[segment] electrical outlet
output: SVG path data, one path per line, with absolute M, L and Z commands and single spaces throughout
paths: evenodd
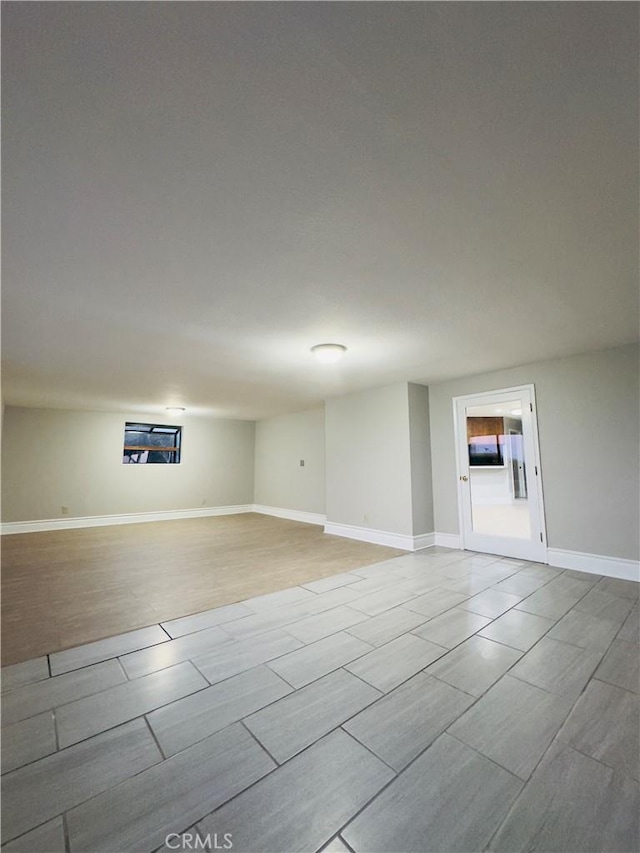
M 368 514 L 364 514 L 363 517 L 363 523 L 368 524 L 369 520 L 369 518 Z
M 208 504 L 208 499 L 206 498 L 204 498 L 201 503 L 202 506 L 207 506 Z
M 304 467 L 305 465 L 305 460 L 303 459 L 301 459 L 299 463 L 300 467 Z
M 61 506 L 61 514 L 66 515 L 68 514 L 69 510 L 68 506 L 63 506 L 65 505 Z

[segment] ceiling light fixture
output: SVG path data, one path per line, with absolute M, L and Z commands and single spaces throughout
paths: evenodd
M 347 349 L 345 346 L 338 344 L 327 343 L 317 345 L 311 348 L 311 350 L 318 363 L 325 364 L 338 362 L 344 355 Z
M 166 411 L 171 413 L 174 414 L 180 414 L 186 411 L 184 407 L 166 407 Z

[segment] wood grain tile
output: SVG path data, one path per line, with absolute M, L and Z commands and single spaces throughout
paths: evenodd
M 514 609 L 520 611 L 520 610 L 547 618 L 558 620 L 568 612 L 580 599 L 580 595 L 568 595 L 550 590 L 548 585 L 541 588 L 516 605 Z
M 153 850 L 163 843 L 169 833 L 182 833 L 194 822 L 262 777 L 276 765 L 241 725 L 232 726 L 109 790 L 69 812 L 67 818 L 71 851 L 91 851 L 95 853 L 139 853 Z
M 423 624 L 429 618 L 422 614 L 411 611 L 399 606 L 376 616 L 367 619 L 347 629 L 348 633 L 374 646 L 380 646 Z
M 245 719 L 245 725 L 265 747 L 280 764 L 322 737 L 362 709 L 379 699 L 382 694 L 343 669 L 340 669 L 287 696 Z
M 243 601 L 243 606 L 253 612 L 261 612 L 272 609 L 276 607 L 280 608 L 287 605 L 298 603 L 313 598 L 313 593 L 307 589 L 299 586 L 288 588 L 275 592 L 260 596 L 247 599 Z
M 598 590 L 634 600 L 638 599 L 640 595 L 640 582 L 607 577 L 603 577 L 599 581 L 597 585 Z
M 612 644 L 595 673 L 595 677 L 606 682 L 640 694 L 640 655 L 637 643 L 628 643 L 622 640 L 615 640 Z
M 640 695 L 622 689 L 594 679 L 590 682 L 561 729 L 558 738 L 575 749 L 615 769 L 620 769 L 640 782 Z
M 396 779 L 340 833 L 352 849 L 380 853 L 399 851 L 406 853 L 443 853 L 448 850 L 457 853 L 476 853 L 484 848 L 506 814 L 522 785 L 519 779 L 453 738 L 444 734 Z
M 452 648 L 460 644 L 466 639 L 482 629 L 490 623 L 490 619 L 460 608 L 452 608 L 452 609 L 428 621 L 421 627 L 414 629 L 412 633 L 438 645 L 448 648 Z
M 351 602 L 351 606 L 370 616 L 374 616 L 386 611 L 415 597 L 413 592 L 399 587 L 383 589 L 357 599 Z
M 518 573 L 494 585 L 494 589 L 500 591 L 523 596 L 529 595 L 545 585 L 548 581 L 538 576 L 525 575 Z
M 344 729 L 396 770 L 401 770 L 433 741 L 474 702 L 473 697 L 423 673 L 418 674 L 355 716 L 344 725 Z
M 123 655 L 119 659 L 129 678 L 137 678 L 217 650 L 233 643 L 233 639 L 216 625 L 153 646 Z
M 426 672 L 478 698 L 521 658 L 522 652 L 478 636 L 473 636 L 429 666 Z
M 194 658 L 194 663 L 212 685 L 216 683 L 264 663 L 274 660 L 301 648 L 303 644 L 297 639 L 281 630 L 275 630 L 256 637 L 250 637 L 219 646 L 204 654 Z
M 162 627 L 173 639 L 201 630 L 223 624 L 246 615 L 250 615 L 252 611 L 242 604 L 238 603 L 209 610 L 179 619 L 162 623 Z
M 549 632 L 548 637 L 584 648 L 588 648 L 606 650 L 611 643 L 620 627 L 620 622 L 603 619 L 575 609 L 570 610 Z
M 66 845 L 62 818 L 58 817 L 22 835 L 18 838 L 2 847 L 3 853 L 66 853 Z
M 493 687 L 449 729 L 449 733 L 456 737 L 524 780 L 528 778 L 559 729 L 571 708 L 572 702 L 506 675 Z
M 633 851 L 638 849 L 640 788 L 633 780 L 559 742 L 555 742 L 545 756 L 533 777 L 488 848 L 492 853 L 528 853 L 532 850 L 571 853 L 584 853 L 588 851 Z
M 204 835 L 222 831 L 231 833 L 235 848 L 246 853 L 263 853 L 269 851 L 314 851 L 319 849 L 394 776 L 392 771 L 346 733 L 338 729 L 280 767 L 271 774 L 199 823 L 198 828 Z
M 148 714 L 148 721 L 165 755 L 172 755 L 188 747 L 292 692 L 290 686 L 265 666 L 258 666 Z
M 422 614 L 426 617 L 434 617 L 467 600 L 468 596 L 463 593 L 455 592 L 448 590 L 438 588 L 430 591 L 420 596 L 414 598 L 404 604 L 405 608 Z
M 325 612 L 307 617 L 286 626 L 286 631 L 304 643 L 309 644 L 362 622 L 368 618 L 366 614 L 345 604 Z
M 339 836 L 331 840 L 319 853 L 351 853 Z
M 317 642 L 273 660 L 269 664 L 270 668 L 296 688 L 302 687 L 344 665 L 364 655 L 372 649 L 369 645 L 345 632 L 338 632 Z
M 304 588 L 316 593 L 322 593 L 347 585 L 353 584 L 361 580 L 358 575 L 351 573 L 343 573 L 334 575 L 318 580 L 303 584 L 302 585 Z
M 576 610 L 596 616 L 600 618 L 613 621 L 620 625 L 625 621 L 634 604 L 634 600 L 630 598 L 624 598 L 594 587 L 574 606 Z
M 602 651 L 585 649 L 555 640 L 544 636 L 511 670 L 510 674 L 520 679 L 550 692 L 576 699 L 602 659 Z
M 482 592 L 475 596 L 460 604 L 461 607 L 483 616 L 493 619 L 499 616 L 519 603 L 524 596 L 505 592 L 501 592 L 496 589 L 492 588 Z
M 2 724 L 7 725 L 73 701 L 105 690 L 127 680 L 121 666 L 114 659 L 22 687 L 2 695 Z
M 50 655 L 51 672 L 53 676 L 79 669 L 96 663 L 117 657 L 125 653 L 164 643 L 170 639 L 159 625 L 153 625 L 146 628 L 124 634 L 119 634 L 113 637 L 56 653 Z
M 9 690 L 49 678 L 49 671 L 47 657 L 44 656 L 39 658 L 29 660 L 22 663 L 2 668 L 0 680 L 1 684 L 2 692 Z
M 640 644 L 640 609 L 636 603 L 634 608 L 629 614 L 618 634 L 616 639 L 631 643 L 635 643 L 637 647 Z
M 553 627 L 555 621 L 522 611 L 512 609 L 496 619 L 480 631 L 478 635 L 486 638 L 520 650 L 525 651 L 530 648 Z
M 207 687 L 208 683 L 190 661 L 180 664 L 116 686 L 102 692 L 65 705 L 56 710 L 56 719 L 60 748 L 76 743 L 167 704 Z
M 3 774 L 55 752 L 57 748 L 53 712 L 46 712 L 2 728 L 2 746 L 1 761 Z
M 161 760 L 162 756 L 144 720 L 136 720 L 6 774 L 3 778 L 2 791 L 2 836 L 3 842 L 14 838 L 145 769 Z
M 345 668 L 382 692 L 388 692 L 427 666 L 448 651 L 443 647 L 408 633 L 379 647 L 351 663 L 346 664 Z

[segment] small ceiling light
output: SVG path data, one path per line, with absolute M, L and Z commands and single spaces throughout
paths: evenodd
M 184 407 L 166 407 L 166 411 L 173 414 L 180 414 L 186 411 Z
M 311 348 L 311 351 L 318 362 L 324 364 L 334 363 L 340 360 L 343 356 L 347 349 L 344 345 L 327 343 L 317 345 Z

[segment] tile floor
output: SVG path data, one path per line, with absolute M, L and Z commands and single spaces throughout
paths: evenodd
M 629 853 L 639 850 L 639 584 L 467 552 L 430 549 L 349 572 L 11 666 L 2 670 L 2 851 L 113 853 L 199 849 L 291 853 L 298 851 L 409 853 L 589 851 Z

